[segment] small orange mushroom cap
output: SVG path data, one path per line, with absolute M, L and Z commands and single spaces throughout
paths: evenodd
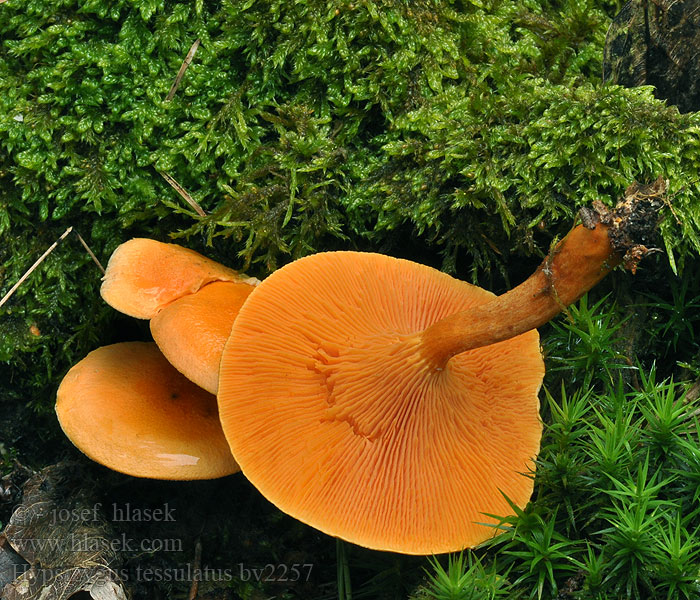
M 90 458 L 110 468 L 134 476 L 161 479 L 184 480 L 217 478 L 239 471 L 223 435 L 218 417 L 216 398 L 185 378 L 168 363 L 153 342 L 126 342 L 98 348 L 70 369 L 61 383 L 57 393 L 56 411 L 61 427 L 69 439 Z
M 235 458 L 250 481 L 281 510 L 327 533 L 369 548 L 413 554 L 442 553 L 476 545 L 492 536 L 496 530 L 483 524 L 494 522 L 487 514 L 506 515 L 513 511 L 503 495 L 522 508 L 533 491 L 532 473 L 541 438 L 538 393 L 544 372 L 537 331 L 457 355 L 439 370 L 420 352 L 420 332 L 448 315 L 488 302 L 494 295 L 423 265 L 372 253 L 332 252 L 302 258 L 277 271 L 255 289 L 239 313 L 222 357 L 218 395 L 221 423 Z
M 229 281 L 256 285 L 258 280 L 237 272 L 192 250 L 176 245 L 145 238 L 135 238 L 120 245 L 110 257 L 101 288 L 101 295 L 106 302 L 119 311 L 136 318 L 150 319 L 171 302 L 183 296 L 194 293 L 207 284 L 214 281 Z
M 150 327 L 153 338 L 168 361 L 179 371 L 196 384 L 213 394 L 217 394 L 220 361 L 224 346 L 234 321 L 241 307 L 254 288 L 251 284 L 227 282 L 211 282 L 198 291 L 173 301 L 150 320 Z

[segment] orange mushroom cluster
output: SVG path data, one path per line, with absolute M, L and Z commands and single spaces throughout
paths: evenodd
M 153 339 L 171 364 L 188 378 L 214 395 L 217 391 L 219 362 L 224 345 L 240 307 L 259 281 L 241 274 L 194 251 L 175 245 L 142 238 L 135 238 L 119 246 L 109 260 L 101 289 L 102 298 L 111 306 L 121 312 L 140 319 L 149 319 Z
M 278 508 L 331 535 L 372 548 L 412 554 L 442 553 L 480 544 L 495 533 L 490 515 L 510 513 L 510 502 L 523 507 L 532 495 L 534 463 L 541 437 L 538 392 L 545 372 L 536 329 L 587 291 L 622 261 L 633 268 L 646 247 L 632 242 L 641 223 L 648 231 L 656 225 L 658 207 L 638 209 L 636 205 L 662 196 L 666 186 L 661 179 L 651 186 L 633 188 L 614 214 L 599 207 L 557 244 L 531 278 L 501 297 L 419 264 L 372 253 L 346 252 L 319 253 L 290 263 L 259 284 L 184 249 L 187 266 L 152 267 L 126 244 L 111 258 L 102 293 L 106 300 L 129 314 L 151 319 L 152 335 L 169 361 L 197 384 L 217 394 L 218 418 L 230 451 L 246 477 Z M 106 406 L 94 407 L 75 390 L 87 366 L 70 371 L 59 391 L 59 419 L 71 437 L 68 415 L 76 415 L 84 428 Z M 128 417 L 117 417 L 101 426 L 110 432 L 122 426 L 140 439 L 148 439 L 137 404 L 129 404 Z M 155 456 L 174 463 L 199 452 L 182 446 L 155 447 L 145 443 L 140 446 Z M 210 401 L 197 400 L 187 420 L 211 423 L 215 412 Z M 136 265 L 137 274 L 122 303 L 119 280 Z M 164 402 L 179 402 L 188 394 L 165 386 Z M 98 444 L 130 452 L 103 434 Z M 154 373 L 161 368 L 142 362 L 132 368 Z M 113 468 L 134 473 L 129 457 Z M 178 328 L 182 325 L 200 324 L 198 335 Z M 73 434 L 79 448 L 93 434 Z M 209 435 L 220 459 L 219 433 Z M 86 454 L 106 463 L 103 449 Z M 123 361 L 122 378 L 132 377 L 128 361 Z M 150 285 L 165 273 L 169 286 Z M 82 409 L 72 405 L 69 396 L 79 396 Z M 94 368 L 90 377 L 103 377 L 104 369 Z
M 122 343 L 97 349 L 73 367 L 64 378 L 57 392 L 56 412 L 63 430 L 76 446 L 93 459 L 111 468 L 135 476 L 166 479 L 204 479 L 224 476 L 239 471 L 221 430 L 215 395 L 218 387 L 218 368 L 224 345 L 240 307 L 259 281 L 236 272 L 189 249 L 149 239 L 135 238 L 119 246 L 110 258 L 101 289 L 102 298 L 114 308 L 135 318 L 148 319 L 155 343 Z

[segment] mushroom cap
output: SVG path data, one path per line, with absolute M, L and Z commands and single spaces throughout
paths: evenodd
M 541 438 L 538 393 L 544 372 L 537 331 L 455 356 L 441 372 L 427 367 L 420 351 L 420 332 L 441 318 L 492 299 L 491 293 L 420 264 L 371 253 L 331 252 L 305 257 L 278 270 L 255 289 L 238 315 L 221 361 L 218 400 L 223 430 L 245 476 L 278 508 L 326 533 L 369 548 L 413 554 L 444 553 L 475 545 L 493 536 L 497 530 L 482 523 L 495 523 L 488 515 L 513 514 L 504 494 L 518 506 L 524 506 L 532 494 L 534 464 Z
M 153 342 L 126 342 L 98 348 L 70 369 L 61 383 L 57 393 L 56 411 L 61 427 L 69 439 L 90 458 L 114 470 L 138 477 L 179 480 L 208 479 L 224 476 L 239 471 L 223 435 L 218 417 L 216 398 L 184 377 L 167 362 Z
M 220 361 L 224 346 L 234 321 L 241 307 L 254 287 L 246 283 L 224 282 L 211 282 L 195 293 L 182 297 L 170 303 L 151 319 L 150 327 L 154 340 L 168 361 L 179 371 L 196 384 L 213 394 L 217 393 Z
M 212 281 L 230 281 L 255 285 L 260 281 L 239 273 L 192 250 L 176 245 L 145 238 L 134 238 L 120 245 L 113 253 L 108 262 L 101 289 L 102 298 L 115 309 L 132 317 L 150 319 L 173 300 L 195 292 Z

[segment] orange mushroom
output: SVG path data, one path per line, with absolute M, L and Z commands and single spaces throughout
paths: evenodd
M 102 298 L 119 311 L 138 318 L 151 319 L 150 326 L 154 340 L 170 363 L 187 377 L 214 395 L 217 391 L 219 361 L 233 322 L 241 305 L 259 281 L 239 273 L 184 247 L 144 238 L 135 238 L 117 247 L 109 260 L 101 289 Z
M 126 342 L 98 348 L 70 369 L 61 383 L 57 393 L 56 411 L 61 427 L 69 439 L 90 458 L 110 468 L 133 476 L 177 480 L 211 479 L 237 472 L 239 468 L 232 456 L 223 434 L 218 417 L 216 398 L 185 378 L 170 365 L 152 342 Z
M 375 254 L 351 252 L 323 253 L 300 259 L 274 273 L 256 288 L 240 311 L 222 356 L 218 397 L 221 423 L 234 455 L 247 478 L 278 508 L 329 534 L 371 548 L 414 554 L 442 553 L 476 545 L 496 533 L 487 514 L 506 515 L 512 511 L 504 496 L 522 508 L 533 490 L 532 473 L 541 435 L 538 394 L 544 371 L 535 329 L 605 276 L 629 246 L 621 211 L 611 215 L 602 210 L 586 227 L 578 226 L 560 243 L 531 278 L 501 298 L 416 263 Z
M 186 295 L 194 293 L 207 284 L 216 281 L 228 281 L 257 286 L 258 280 L 239 273 L 192 250 L 176 245 L 145 238 L 135 238 L 120 245 L 113 253 L 109 260 L 101 288 L 101 295 L 106 302 L 119 311 L 136 318 L 150 319 L 171 302 Z
M 524 506 L 532 492 L 533 480 L 523 474 L 533 470 L 541 434 L 538 394 L 544 372 L 537 331 L 456 357 L 440 372 L 431 367 L 421 353 L 416 333 L 453 313 L 489 303 L 493 294 L 416 263 L 371 253 L 341 252 L 317 254 L 294 262 L 269 276 L 252 294 L 240 312 L 222 357 L 218 397 L 222 424 L 233 453 L 247 478 L 278 508 L 327 533 L 370 548 L 416 554 L 441 553 L 476 544 L 495 532 L 481 523 L 490 520 L 482 513 L 507 514 L 509 507 L 499 490 L 505 491 L 513 502 Z
M 221 281 L 208 284 L 195 293 L 181 297 L 168 305 L 151 319 L 150 328 L 154 340 L 169 362 L 189 379 L 212 394 L 216 394 L 218 387 L 219 365 L 224 346 L 234 321 L 241 307 L 254 288 L 252 285 Z

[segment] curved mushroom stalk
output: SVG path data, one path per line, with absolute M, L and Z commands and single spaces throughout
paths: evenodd
M 640 242 L 648 240 L 658 223 L 658 213 L 667 186 L 662 178 L 649 186 L 632 185 L 626 191 L 625 197 L 611 214 L 600 202 L 584 213 L 584 224 L 576 226 L 550 253 L 533 275 L 520 285 L 485 305 L 452 315 L 428 327 L 420 336 L 421 353 L 435 369 L 442 370 L 450 358 L 465 351 L 501 341 L 543 325 L 593 287 L 616 266 L 623 262 L 628 269 L 635 271 L 639 260 L 649 250 Z
M 427 328 L 421 335 L 421 352 L 434 369 L 442 370 L 450 358 L 465 351 L 499 342 L 539 327 L 550 320 L 570 304 L 576 301 L 621 262 L 621 256 L 613 251 L 609 237 L 609 226 L 598 222 L 592 230 L 582 225 L 577 226 L 557 245 L 533 275 L 520 285 L 483 306 L 451 315 Z

